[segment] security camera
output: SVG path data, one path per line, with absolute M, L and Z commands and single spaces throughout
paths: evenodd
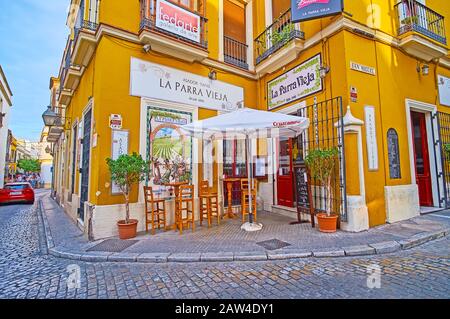
M 143 50 L 146 54 L 147 53 L 151 51 L 151 46 L 150 44 L 146 44 L 143 46 Z

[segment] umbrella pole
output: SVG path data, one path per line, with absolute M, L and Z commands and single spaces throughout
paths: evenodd
M 248 173 L 247 171 L 248 181 L 249 203 L 249 223 L 252 224 L 253 222 L 253 216 L 252 197 L 252 179 L 251 174 L 252 176 L 251 161 L 251 155 L 250 144 L 248 136 L 246 136 L 247 159 L 248 164 L 247 167 Z

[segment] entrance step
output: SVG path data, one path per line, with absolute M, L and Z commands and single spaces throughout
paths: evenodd
M 294 207 L 289 207 L 278 205 L 272 205 L 272 212 L 275 213 L 288 217 L 290 217 L 296 220 L 298 219 L 297 214 L 297 209 Z M 302 213 L 301 218 L 306 221 L 310 221 L 310 215 L 305 213 Z
M 420 213 L 421 215 L 428 214 L 445 210 L 445 208 L 435 207 L 429 207 L 421 206 L 420 209 Z

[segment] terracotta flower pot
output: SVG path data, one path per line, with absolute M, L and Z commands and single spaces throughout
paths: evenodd
M 119 238 L 122 239 L 128 239 L 136 237 L 138 220 L 132 219 L 130 219 L 128 224 L 125 223 L 125 220 L 121 220 L 117 222 L 119 233 Z
M 329 215 L 328 217 L 326 213 L 318 213 L 317 216 L 319 226 L 319 230 L 322 232 L 329 233 L 336 232 L 338 215 L 334 214 Z

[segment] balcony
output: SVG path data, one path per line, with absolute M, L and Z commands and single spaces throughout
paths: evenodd
M 199 21 L 200 28 L 198 32 L 198 38 L 192 32 L 190 37 L 189 33 L 182 30 L 187 36 L 183 36 L 177 33 L 168 31 L 161 26 L 166 22 L 157 18 L 157 11 L 156 9 L 158 0 L 141 0 L 141 18 L 139 38 L 143 44 L 150 44 L 152 50 L 178 58 L 189 62 L 200 61 L 208 57 L 207 28 L 207 19 L 203 16 L 196 12 L 189 10 L 169 1 L 165 1 L 177 11 Z
M 408 53 L 416 57 L 427 61 L 447 55 L 447 50 L 446 45 L 447 43 L 445 31 L 444 17 L 436 12 L 415 0 L 404 0 L 395 6 L 395 10 L 397 15 L 398 29 L 398 35 L 400 39 L 400 46 Z
M 224 36 L 224 60 L 225 62 L 246 70 L 250 69 L 247 61 L 248 46 L 244 43 L 242 43 L 230 37 Z
M 291 22 L 291 11 L 290 9 L 283 14 L 271 25 L 255 39 L 256 72 L 263 75 L 267 73 L 271 73 L 283 66 L 294 60 L 303 48 L 304 38 L 304 33 L 299 30 L 299 25 Z
M 70 40 L 66 49 L 65 56 L 64 65 L 61 76 L 61 84 L 64 89 L 75 90 L 78 86 L 80 79 L 82 75 L 82 70 L 80 66 L 74 65 L 71 61 L 73 41 Z
M 64 89 L 61 84 L 60 88 L 59 97 L 58 101 L 60 105 L 69 105 L 73 95 L 72 91 L 68 89 Z
M 98 27 L 97 23 L 90 21 L 83 20 L 76 24 L 79 25 L 74 28 L 74 44 L 75 44 L 72 56 L 72 64 L 87 67 L 94 53 L 96 48 L 97 42 L 95 34 Z

